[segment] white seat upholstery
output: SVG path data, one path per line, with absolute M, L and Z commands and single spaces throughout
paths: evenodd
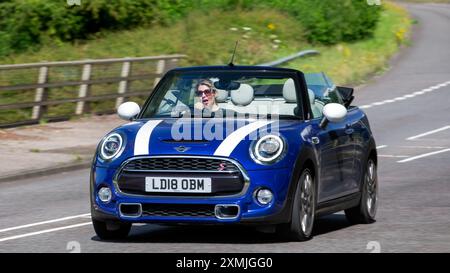
M 322 111 L 324 104 L 321 102 L 315 99 L 315 93 L 310 89 L 308 89 L 308 94 L 312 112 L 313 114 L 313 118 L 321 117 L 322 115 Z
M 283 86 L 283 96 L 284 100 L 277 100 L 273 102 L 271 112 L 272 114 L 289 115 L 294 115 L 294 110 L 297 106 L 296 91 L 295 84 L 293 79 L 287 79 Z
M 253 101 L 254 97 L 254 90 L 252 86 L 248 84 L 240 84 L 240 87 L 236 90 L 232 90 L 231 93 L 231 101 L 236 105 L 240 106 L 244 106 L 248 105 Z
M 313 118 L 319 117 L 321 113 L 317 106 L 315 104 L 315 96 L 314 92 L 310 89 L 308 89 L 308 93 L 310 105 L 313 114 Z
M 240 113 L 249 113 L 254 112 L 256 111 L 253 106 L 249 106 L 253 100 L 254 96 L 254 92 L 253 87 L 247 84 L 241 84 L 239 88 L 235 90 L 231 90 L 230 93 L 231 101 L 228 101 L 227 105 L 222 108 L 224 108 L 233 110 Z
M 217 89 L 216 90 L 216 96 L 215 98 L 217 103 L 223 103 L 227 102 L 229 96 L 229 92 L 227 90 Z
M 294 80 L 290 78 L 291 79 L 286 80 L 286 81 L 283 86 L 283 97 L 287 103 L 296 103 L 296 90 Z

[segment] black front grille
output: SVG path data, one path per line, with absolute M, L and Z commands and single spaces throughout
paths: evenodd
M 127 163 L 119 173 L 117 177 L 118 188 L 124 193 L 148 196 L 220 196 L 236 194 L 242 191 L 245 185 L 244 175 L 234 163 L 225 159 L 216 158 L 178 157 L 144 157 L 133 159 Z M 211 178 L 211 193 L 158 192 L 147 192 L 145 186 L 147 177 L 160 177 L 201 178 Z
M 214 205 L 196 204 L 142 204 L 142 216 L 149 216 L 172 217 L 215 217 L 214 209 L 215 207 Z
M 146 158 L 136 159 L 129 162 L 124 166 L 124 171 L 194 171 L 228 172 L 240 172 L 237 166 L 231 162 L 226 160 L 221 159 L 207 158 L 183 158 Z

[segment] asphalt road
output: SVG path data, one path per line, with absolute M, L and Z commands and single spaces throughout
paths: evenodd
M 90 223 L 88 192 L 88 169 L 32 179 L 0 184 L 0 252 L 68 252 L 72 251 L 91 252 L 342 252 L 369 252 L 375 248 L 383 252 L 450 252 L 450 34 L 450 5 L 427 4 L 407 7 L 418 22 L 412 44 L 395 59 L 389 72 L 357 90 L 355 104 L 362 106 L 369 116 L 378 145 L 379 163 L 380 201 L 376 223 L 369 225 L 350 225 L 341 212 L 318 220 L 315 226 L 314 238 L 307 242 L 289 242 L 281 241 L 273 235 L 255 232 L 251 229 L 223 227 L 169 227 L 154 225 L 133 226 L 130 236 L 126 240 L 115 242 L 102 242 L 98 240 Z

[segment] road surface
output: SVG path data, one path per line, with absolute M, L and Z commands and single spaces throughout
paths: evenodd
M 450 5 L 425 4 L 407 6 L 411 13 L 418 21 L 412 44 L 393 62 L 391 71 L 373 80 L 356 92 L 355 105 L 360 105 L 368 113 L 377 142 L 379 157 L 380 202 L 376 223 L 369 225 L 349 225 L 342 212 L 317 220 L 313 239 L 306 242 L 291 242 L 281 241 L 272 234 L 255 233 L 252 229 L 225 227 L 169 227 L 154 225 L 135 225 L 126 241 L 102 242 L 96 237 L 89 218 L 88 184 L 89 178 L 88 170 L 83 170 L 0 184 L 0 252 L 206 252 L 368 252 L 374 249 L 383 252 L 450 252 L 450 34 Z

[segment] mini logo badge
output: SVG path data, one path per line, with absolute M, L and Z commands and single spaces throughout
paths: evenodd
M 174 148 L 174 149 L 179 152 L 185 152 L 189 150 L 190 148 L 191 147 L 179 146 L 177 147 Z

